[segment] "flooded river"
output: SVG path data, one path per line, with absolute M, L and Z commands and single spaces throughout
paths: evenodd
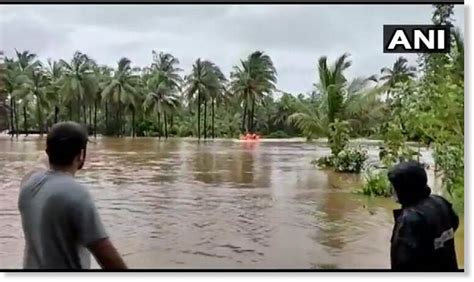
M 236 143 L 228 140 L 201 142 L 186 140 L 128 139 L 101 138 L 89 146 L 85 169 L 77 174 L 78 179 L 89 186 L 109 234 L 129 266 L 133 268 L 384 268 L 390 267 L 389 242 L 393 220 L 391 211 L 396 205 L 389 199 L 373 199 L 350 193 L 361 184 L 357 176 L 317 170 L 309 163 L 313 159 L 328 153 L 328 149 L 314 144 L 282 142 L 256 143 Z M 44 141 L 33 137 L 26 140 L 10 141 L 8 137 L 0 137 L 0 268 L 20 268 L 24 244 L 17 204 L 20 177 L 36 165 L 44 150 Z M 464 246 L 463 228 L 457 232 L 456 242 L 459 260 L 463 266 Z

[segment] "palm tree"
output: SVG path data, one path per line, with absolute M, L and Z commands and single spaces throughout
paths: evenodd
M 256 103 L 260 102 L 264 95 L 271 93 L 275 88 L 275 84 L 277 80 L 276 75 L 276 70 L 270 57 L 259 50 L 249 55 L 246 61 L 241 61 L 240 66 L 234 66 L 234 70 L 231 74 L 231 82 L 230 89 L 233 94 L 239 96 L 242 103 L 243 103 L 242 130 L 253 132 L 253 124 L 255 105 Z M 245 129 L 245 122 L 247 119 L 247 125 Z
M 37 119 L 38 123 L 38 129 L 41 136 L 45 130 L 45 126 L 43 123 L 43 117 L 42 108 L 48 108 L 47 91 L 48 81 L 47 77 L 43 71 L 39 63 L 36 68 L 31 71 L 30 77 L 23 76 L 24 80 L 20 88 L 16 90 L 15 96 L 19 97 L 22 101 L 24 112 L 25 123 L 26 125 L 26 110 L 30 103 L 34 102 L 36 106 Z M 28 127 L 25 125 L 25 131 Z
M 206 91 L 207 93 L 206 98 L 210 98 L 211 102 L 211 118 L 212 123 L 211 127 L 212 131 L 212 138 L 215 138 L 215 112 L 216 102 L 221 103 L 227 100 L 226 94 L 227 92 L 225 88 L 226 79 L 224 75 L 218 66 L 211 62 L 207 62 L 208 75 Z M 206 122 L 206 109 L 207 105 L 205 99 L 205 112 L 204 117 Z M 207 128 L 205 122 L 204 127 L 205 130 L 204 135 L 206 139 L 206 132 Z
M 146 83 L 146 88 L 147 94 L 143 106 L 146 112 L 147 111 L 152 108 L 157 115 L 159 134 L 160 139 L 162 126 L 161 121 L 161 117 L 163 117 L 165 136 L 168 139 L 168 119 L 179 106 L 179 100 L 175 93 L 179 87 L 174 80 L 168 78 L 164 72 L 154 72 Z
M 316 98 L 316 107 L 302 106 L 303 110 L 289 116 L 288 121 L 293 124 L 298 128 L 309 138 L 328 134 L 329 125 L 333 123 L 337 119 L 349 121 L 353 125 L 360 125 L 361 121 L 365 121 L 372 116 L 379 116 L 383 109 L 378 100 L 380 92 L 386 90 L 386 86 L 378 87 L 372 87 L 372 83 L 377 82 L 374 76 L 367 78 L 357 78 L 348 83 L 344 75 L 343 71 L 350 67 L 351 62 L 347 60 L 349 54 L 344 54 L 336 60 L 335 64 L 329 68 L 327 64 L 327 58 L 324 56 L 320 58 L 318 63 L 319 77 L 319 81 L 316 85 L 320 94 Z M 367 105 L 372 105 L 375 107 L 367 110 Z
M 13 93 L 17 85 L 17 78 L 19 75 L 19 68 L 17 64 L 13 59 L 5 58 L 5 74 L 2 80 L 4 84 L 4 88 L 6 92 L 7 97 L 9 97 L 10 107 L 10 118 L 12 138 L 14 134 L 18 137 L 18 132 L 19 128 L 18 125 L 17 108 L 16 110 L 17 105 L 16 98 Z
M 326 55 L 321 57 L 318 62 L 319 80 L 318 88 L 322 94 L 326 97 L 328 119 L 328 123 L 332 123 L 341 111 L 344 97 L 343 89 L 347 81 L 343 73 L 347 69 L 352 65 L 351 61 L 348 61 L 349 54 L 345 53 L 337 59 L 332 67 L 328 67 Z
M 19 52 L 19 51 L 15 49 L 17 60 L 15 61 L 15 65 L 12 69 L 14 70 L 13 76 L 14 75 L 12 82 L 13 82 L 14 91 L 12 92 L 13 102 L 16 108 L 15 98 L 20 94 L 21 95 L 29 81 L 29 79 L 32 75 L 33 70 L 40 64 L 38 60 L 36 60 L 36 54 L 31 53 L 28 51 Z M 29 95 L 23 97 L 23 100 L 20 100 L 20 105 L 23 109 L 24 127 L 26 137 L 28 134 L 28 125 L 27 121 L 28 115 L 28 107 L 32 102 L 33 96 Z M 18 130 L 18 125 L 16 126 L 17 130 Z
M 179 60 L 172 55 L 168 53 L 152 51 L 153 57 L 153 62 L 150 67 L 145 69 L 144 72 L 145 89 L 144 90 L 145 98 L 143 105 L 146 110 L 153 108 L 157 115 L 159 135 L 161 139 L 161 129 L 162 131 L 161 117 L 163 117 L 165 136 L 168 139 L 168 125 L 173 119 L 173 115 L 179 104 L 177 94 L 180 90 L 180 86 L 182 83 L 182 79 L 179 73 L 183 70 L 176 66 L 179 65 Z
M 109 109 L 108 111 L 109 103 L 109 98 L 102 99 L 102 93 L 105 88 L 109 85 L 112 79 L 112 75 L 113 69 L 107 66 L 96 66 L 94 69 L 95 76 L 97 80 L 98 86 L 96 94 L 94 98 L 94 123 L 93 128 L 94 136 L 96 139 L 97 131 L 97 116 L 98 108 L 102 100 L 104 105 L 105 111 L 103 115 L 104 117 L 104 127 L 106 134 L 109 127 Z
M 46 74 L 50 83 L 47 93 L 48 99 L 54 106 L 54 123 L 57 123 L 59 115 L 60 109 L 59 107 L 61 103 L 61 96 L 59 95 L 59 91 L 60 87 L 59 82 L 62 75 L 62 71 L 63 65 L 56 61 L 52 61 L 51 59 L 47 59 L 48 67 L 46 70 Z
M 407 59 L 403 57 L 399 57 L 393 65 L 392 69 L 385 67 L 381 69 L 382 76 L 380 79 L 381 81 L 385 81 L 384 85 L 388 87 L 386 94 L 386 100 L 390 99 L 390 90 L 399 82 L 403 82 L 415 78 L 416 74 L 415 75 L 416 68 L 412 66 L 407 66 Z
M 81 115 L 81 104 L 82 106 L 84 119 L 84 123 L 87 123 L 86 106 L 86 102 L 96 93 L 98 85 L 94 73 L 93 69 L 96 63 L 86 55 L 76 50 L 70 64 L 64 60 L 60 60 L 61 67 L 63 68 L 63 74 L 58 84 L 60 87 L 59 93 L 63 98 L 63 103 L 69 107 L 69 119 L 73 120 L 73 115 L 74 103 L 78 109 L 76 121 L 80 121 Z
M 197 113 L 197 120 L 198 126 L 197 130 L 198 138 L 201 138 L 200 130 L 201 112 L 201 105 L 204 101 L 205 107 L 204 108 L 205 112 L 207 104 L 205 102 L 208 99 L 209 93 L 213 88 L 216 81 L 216 71 L 213 66 L 215 66 L 212 62 L 206 61 L 201 61 L 201 59 L 197 59 L 193 66 L 192 72 L 189 76 L 185 77 L 185 96 L 187 100 L 190 104 L 196 101 L 198 110 Z M 204 138 L 206 138 L 206 115 L 205 113 L 204 126 Z M 197 102 L 196 99 L 196 93 L 197 95 Z
M 139 77 L 133 73 L 131 66 L 131 61 L 127 58 L 122 58 L 118 63 L 118 67 L 112 79 L 102 92 L 101 96 L 105 101 L 109 100 L 116 104 L 116 131 L 119 136 L 123 135 L 122 112 L 122 108 L 135 103 L 135 97 L 137 93 L 135 86 L 137 86 L 139 81 Z M 135 133 L 135 124 L 132 123 L 132 129 Z M 134 116 L 134 109 L 132 113 Z

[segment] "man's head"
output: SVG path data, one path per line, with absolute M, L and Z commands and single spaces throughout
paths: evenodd
M 401 205 L 407 207 L 417 203 L 430 195 L 431 191 L 427 184 L 427 176 L 424 167 L 420 163 L 413 161 L 409 161 L 407 162 L 403 162 L 396 165 L 388 172 L 388 177 L 394 189 L 395 195 Z
M 74 122 L 63 122 L 54 125 L 51 129 L 47 136 L 46 152 L 49 158 L 50 167 L 73 171 L 74 172 L 82 168 L 84 164 L 86 153 L 86 149 L 88 138 L 87 130 L 82 126 Z

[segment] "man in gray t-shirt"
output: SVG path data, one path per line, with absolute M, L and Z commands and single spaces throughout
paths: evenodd
M 87 141 L 87 134 L 84 128 L 74 122 L 55 124 L 48 135 L 46 151 L 48 155 L 50 169 L 46 171 L 34 171 L 25 176 L 22 182 L 18 205 L 20 210 L 25 239 L 24 268 L 31 269 L 90 269 L 90 252 L 93 254 L 102 268 L 113 269 L 122 269 L 127 268 L 120 256 L 108 238 L 92 198 L 86 188 L 74 179 L 75 172 L 83 167 Z

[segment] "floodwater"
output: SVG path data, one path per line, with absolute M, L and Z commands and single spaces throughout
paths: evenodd
M 397 206 L 389 199 L 373 199 L 351 193 L 361 184 L 358 176 L 318 170 L 309 164 L 312 159 L 329 153 L 328 149 L 314 144 L 282 142 L 260 143 L 237 143 L 230 140 L 200 142 L 187 140 L 129 139 L 102 138 L 89 145 L 85 169 L 77 174 L 79 181 L 88 185 L 111 238 L 129 266 L 133 268 L 328 268 L 386 268 L 390 267 L 389 242 L 393 222 L 392 209 Z M 17 203 L 20 179 L 29 170 L 39 164 L 39 160 L 44 154 L 44 139 L 33 138 L 10 141 L 8 137 L 0 137 L 0 268 L 21 268 L 24 243 Z M 460 266 L 464 261 L 464 237 L 463 226 L 455 235 Z M 371 156 L 376 158 L 377 153 L 371 151 Z

